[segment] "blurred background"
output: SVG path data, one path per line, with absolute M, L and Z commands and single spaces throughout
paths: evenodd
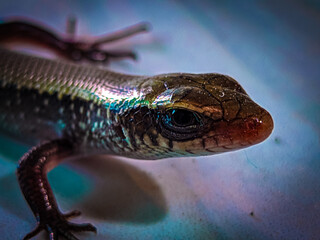
M 239 151 L 206 157 L 170 159 L 159 161 L 139 161 L 108 156 L 97 156 L 60 165 L 48 175 L 62 211 L 77 209 L 82 210 L 83 216 L 74 220 L 78 222 L 93 222 L 98 229 L 98 235 L 88 233 L 78 234 L 81 239 L 269 239 L 320 239 L 320 93 L 320 5 L 318 1 L 285 0 L 281 1 L 171 1 L 167 0 L 159 1 L 61 1 L 36 0 L 24 1 L 6 1 L 0 0 L 0 18 L 23 17 L 45 24 L 58 32 L 65 33 L 67 16 L 75 16 L 78 20 L 77 36 L 86 39 L 122 28 L 141 21 L 152 23 L 152 32 L 135 36 L 107 47 L 113 49 L 133 49 L 140 55 L 137 62 L 126 60 L 114 62 L 106 67 L 122 72 L 138 74 L 156 74 L 168 72 L 189 72 L 193 73 L 216 72 L 230 75 L 237 80 L 257 103 L 267 109 L 273 117 L 275 126 L 272 135 L 261 144 Z M 15 174 L 17 161 L 29 147 L 1 137 L 0 142 L 0 231 L 1 239 L 20 239 L 37 224 L 19 189 Z M 42 234 L 36 239 L 41 239 L 46 235 Z

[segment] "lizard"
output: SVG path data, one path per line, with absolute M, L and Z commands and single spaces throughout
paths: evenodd
M 40 25 L 24 21 L 11 21 L 0 24 L 0 40 L 19 37 L 41 43 L 52 49 L 70 61 L 49 59 L 6 49 L 0 47 L 0 132 L 30 144 L 31 149 L 20 158 L 17 169 L 17 176 L 21 190 L 37 221 L 37 227 L 23 239 L 30 239 L 45 229 L 52 240 L 62 236 L 69 240 L 79 239 L 72 233 L 79 231 L 97 231 L 91 223 L 77 224 L 70 222 L 69 218 L 80 215 L 79 210 L 68 213 L 61 213 L 47 178 L 47 173 L 63 160 L 71 156 L 89 155 L 98 153 L 111 154 L 137 159 L 159 159 L 175 157 L 203 156 L 236 150 L 262 142 L 272 133 L 273 121 L 270 114 L 251 99 L 238 82 L 229 76 L 217 73 L 194 74 L 190 73 L 168 73 L 151 76 L 131 75 L 112 71 L 93 65 L 82 65 L 77 62 L 84 59 L 93 62 L 106 62 L 113 58 L 122 57 L 136 58 L 134 52 L 115 52 L 105 51 L 100 48 L 102 44 L 129 36 L 147 29 L 145 24 L 139 24 L 118 33 L 104 37 L 92 43 L 81 42 L 64 38 Z

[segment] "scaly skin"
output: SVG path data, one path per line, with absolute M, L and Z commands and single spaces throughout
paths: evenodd
M 233 78 L 219 74 L 198 74 L 178 73 L 153 76 L 134 76 L 117 73 L 90 66 L 83 66 L 65 62 L 45 59 L 0 49 L 0 132 L 35 146 L 21 158 L 17 172 L 21 189 L 38 222 L 38 227 L 24 238 L 29 239 L 44 229 L 49 233 L 50 239 L 57 239 L 60 234 L 68 239 L 77 239 L 70 231 L 97 231 L 91 224 L 78 225 L 68 222 L 68 217 L 79 215 L 79 211 L 66 214 L 60 212 L 45 174 L 65 157 L 81 154 L 103 153 L 112 154 L 139 159 L 158 159 L 172 157 L 209 155 L 238 149 L 259 143 L 269 136 L 273 128 L 273 122 L 269 113 L 252 101 L 240 85 Z
M 185 155 L 209 155 L 216 153 L 234 150 L 261 142 L 269 135 L 273 127 L 272 119 L 268 112 L 253 102 L 239 84 L 230 77 L 219 74 L 193 74 L 179 73 L 154 76 L 133 76 L 115 73 L 94 67 L 88 67 L 29 56 L 0 49 L 0 79 L 1 83 L 0 106 L 1 126 L 2 130 L 16 137 L 24 138 L 34 145 L 42 140 L 51 140 L 59 138 L 73 139 L 85 151 L 96 151 L 143 159 L 155 159 Z M 202 125 L 193 133 L 189 136 L 181 137 L 174 135 L 164 126 L 162 117 L 171 109 L 185 109 L 196 113 L 201 117 Z

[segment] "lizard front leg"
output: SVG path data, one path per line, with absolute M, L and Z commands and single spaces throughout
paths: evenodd
M 62 159 L 72 155 L 74 152 L 74 147 L 70 141 L 64 139 L 60 139 L 44 143 L 31 149 L 28 153 L 24 154 L 19 163 L 17 173 L 20 187 L 23 194 L 34 214 L 37 220 L 38 226 L 31 232 L 24 237 L 25 240 L 33 237 L 43 230 L 47 231 L 51 240 L 58 239 L 58 236 L 63 236 L 69 240 L 76 240 L 77 238 L 70 231 L 89 231 L 96 232 L 96 228 L 90 224 L 77 224 L 69 222 L 68 218 L 80 215 L 80 212 L 76 211 L 70 212 L 72 213 L 63 214 L 59 209 L 47 178 L 47 172 Z

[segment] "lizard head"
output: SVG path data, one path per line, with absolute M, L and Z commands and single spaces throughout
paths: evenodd
M 145 133 L 141 138 L 143 143 L 147 145 L 149 157 L 156 158 L 189 155 L 207 155 L 234 150 L 250 146 L 263 141 L 271 134 L 273 127 L 273 121 L 271 115 L 264 109 L 258 105 L 251 99 L 238 82 L 228 76 L 219 74 L 176 74 L 158 75 L 152 78 L 152 81 L 145 81 L 140 87 L 144 92 L 145 99 L 148 104 L 149 111 L 153 111 L 154 118 L 148 126 L 142 126 Z

